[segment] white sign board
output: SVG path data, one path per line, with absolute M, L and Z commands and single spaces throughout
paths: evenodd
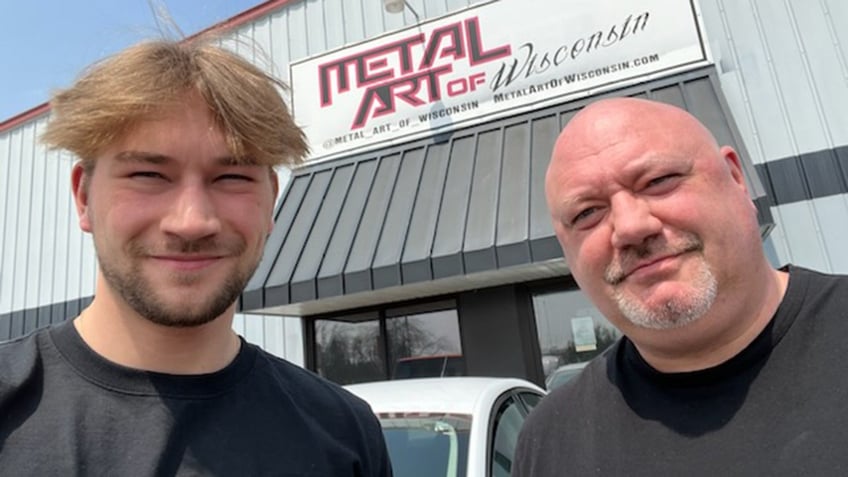
M 306 130 L 315 159 L 381 147 L 583 97 L 614 88 L 704 66 L 710 62 L 694 0 L 503 0 L 475 5 L 454 14 L 291 64 L 294 119 Z

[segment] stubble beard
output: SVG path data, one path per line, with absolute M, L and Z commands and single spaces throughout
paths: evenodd
M 695 322 L 707 313 L 715 301 L 718 290 L 718 283 L 703 254 L 703 243 L 697 235 L 686 233 L 680 242 L 672 245 L 653 239 L 622 254 L 619 260 L 610 264 L 605 273 L 605 281 L 614 287 L 613 298 L 619 310 L 626 319 L 638 327 L 656 330 L 664 330 L 682 328 Z M 660 256 L 694 252 L 696 270 L 688 290 L 677 294 L 657 305 L 649 307 L 645 302 L 626 292 L 619 286 L 625 278 L 622 271 L 628 268 L 627 263 L 653 256 Z
M 100 269 L 104 278 L 111 288 L 141 317 L 153 323 L 164 326 L 178 328 L 197 327 L 211 322 L 224 313 L 238 298 L 258 264 L 259 258 L 242 257 L 246 247 L 243 241 L 222 245 L 213 239 L 203 239 L 196 241 L 187 241 L 180 239 L 171 239 L 165 248 L 170 253 L 202 253 L 208 251 L 214 251 L 219 254 L 238 257 L 237 265 L 216 290 L 203 300 L 191 299 L 197 297 L 187 297 L 186 301 L 179 303 L 170 303 L 163 299 L 157 291 L 157 287 L 141 271 L 141 260 L 150 254 L 146 247 L 136 242 L 129 242 L 124 257 L 129 257 L 124 265 L 97 252 Z M 202 277 L 187 274 L 173 276 L 172 279 L 181 285 L 188 286 L 200 281 Z

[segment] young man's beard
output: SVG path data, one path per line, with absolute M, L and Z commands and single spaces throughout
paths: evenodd
M 112 289 L 140 316 L 156 324 L 171 327 L 192 327 L 207 324 L 221 315 L 234 303 L 246 285 L 258 265 L 259 256 L 247 264 L 251 257 L 243 257 L 246 246 L 242 240 L 225 248 L 226 255 L 238 257 L 237 263 L 244 264 L 233 269 L 213 293 L 198 304 L 192 304 L 193 300 L 188 299 L 181 303 L 168 303 L 162 300 L 157 287 L 144 276 L 137 260 L 147 255 L 142 245 L 131 243 L 127 248 L 127 256 L 131 261 L 123 266 L 114 260 L 105 259 L 98 253 L 99 265 L 104 278 Z M 168 244 L 169 253 L 196 253 L 208 250 L 220 251 L 222 248 L 213 244 L 179 241 L 179 244 Z M 203 278 L 198 276 L 177 276 L 174 280 L 183 285 L 188 285 Z

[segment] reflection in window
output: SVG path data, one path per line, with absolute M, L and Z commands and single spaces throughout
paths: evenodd
M 575 364 L 585 362 L 595 357 L 618 339 L 620 334 L 592 304 L 580 290 L 573 290 L 534 294 L 533 305 L 536 321 L 537 332 L 542 358 L 542 365 L 547 381 L 555 377 L 558 385 L 577 374 L 582 366 Z
M 496 413 L 494 423 L 494 436 L 492 441 L 491 458 L 491 475 L 497 477 L 510 477 L 517 438 L 525 418 L 516 400 L 510 398 L 501 404 Z
M 385 365 L 382 358 L 380 339 L 379 320 L 373 320 L 355 323 L 327 320 L 315 320 L 316 368 L 318 373 L 328 379 L 340 384 L 347 384 L 370 381 L 382 380 L 385 376 Z
M 461 347 L 457 313 L 455 309 L 445 310 L 386 318 L 386 338 L 393 379 L 399 379 L 417 377 L 448 376 L 465 375 Z

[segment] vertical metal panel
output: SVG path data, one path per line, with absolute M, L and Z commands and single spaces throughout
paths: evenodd
M 301 366 L 305 365 L 305 357 L 303 333 L 304 321 L 297 318 L 284 317 L 284 329 L 285 351 L 285 357 L 290 361 Z
M 345 44 L 355 43 L 366 39 L 365 26 L 363 20 L 363 2 L 369 2 L 369 0 L 348 0 L 340 2 L 342 9 L 341 21 L 344 27 L 344 34 Z
M 0 341 L 4 341 L 11 338 L 11 313 L 0 313 Z
M 301 2 L 294 3 L 285 10 L 287 18 L 288 32 L 289 38 L 285 39 L 288 43 L 291 62 L 310 55 L 311 48 L 308 43 L 306 10 L 306 2 Z M 311 53 L 317 53 L 316 50 Z
M 233 319 L 232 328 L 237 335 L 244 337 L 245 331 L 245 315 L 240 314 L 236 314 Z
M 790 262 L 815 269 L 826 271 L 830 269 L 819 235 L 817 223 L 812 204 L 808 201 L 804 201 L 773 208 L 775 219 L 783 225 L 782 230 L 787 242 L 790 246 L 788 260 Z M 805 244 L 800 247 L 796 244 Z
M 540 261 L 563 256 L 557 241 L 552 239 L 553 229 L 549 212 L 547 207 L 544 189 L 546 170 L 557 138 L 561 129 L 560 125 L 568 122 L 576 112 L 570 111 L 559 116 L 551 116 L 534 120 L 532 124 L 532 143 L 530 173 L 530 242 L 531 254 L 533 261 Z
M 19 290 L 21 282 L 17 277 L 25 272 L 17 268 L 21 265 L 17 257 L 19 253 L 19 240 L 21 242 L 19 222 L 22 192 L 21 187 L 21 167 L 22 163 L 21 146 L 22 129 L 13 131 L 9 136 L 9 163 L 6 172 L 9 178 L 7 185 L 5 211 L 6 218 L 4 246 L 0 251 L 3 255 L 4 273 L 3 288 L 0 292 L 0 302 L 7 311 L 19 310 L 23 304 L 23 295 Z M 13 334 L 18 330 L 13 327 Z
M 803 3 L 797 1 L 788 3 L 788 8 L 791 15 L 793 29 L 800 48 L 800 54 L 805 67 L 803 71 L 807 76 L 815 98 L 814 105 L 818 110 L 825 134 L 831 136 L 830 143 L 848 144 L 848 117 L 844 114 L 848 106 L 848 94 L 846 94 L 846 78 L 848 74 L 844 56 L 840 55 L 836 30 L 845 30 L 848 14 L 843 13 L 841 24 L 833 24 L 835 19 L 827 14 L 826 3 L 821 1 L 811 5 L 807 2 Z
M 347 264 L 344 271 L 344 287 L 346 293 L 372 289 L 371 266 L 387 209 L 399 168 L 399 155 L 395 154 L 380 159 L 375 178 L 350 251 Z
M 330 50 L 338 48 L 345 44 L 347 36 L 344 11 L 344 2 L 323 1 L 323 6 L 324 10 L 323 14 L 324 50 Z
M 770 65 L 780 94 L 779 98 L 783 104 L 795 147 L 795 153 L 810 151 L 820 148 L 826 142 L 823 133 L 823 127 L 817 109 L 817 100 L 807 75 L 798 39 L 794 31 L 791 12 L 783 5 L 765 2 L 761 5 L 756 1 L 752 2 L 762 35 L 765 41 L 766 52 L 771 61 Z M 815 32 L 807 31 L 804 36 L 811 35 Z M 811 8 L 808 3 L 804 8 Z
M 388 29 L 384 21 L 383 12 L 383 7 L 382 2 L 377 2 L 365 0 L 362 0 L 363 25 L 366 38 L 372 38 L 388 31 Z
M 708 37 L 712 40 L 714 53 L 722 71 L 721 80 L 726 89 L 739 92 L 732 110 L 744 112 L 737 119 L 746 123 L 749 117 L 752 127 L 741 127 L 748 146 L 762 152 L 763 160 L 773 160 L 817 150 L 828 149 L 848 143 L 848 119 L 844 114 L 848 101 L 848 90 L 845 79 L 848 75 L 848 37 L 844 27 L 848 22 L 848 8 L 844 2 L 832 0 L 813 2 L 802 0 L 787 0 L 783 2 L 757 1 L 702 0 L 701 5 Z
M 821 221 L 821 233 L 830 268 L 828 271 L 843 273 L 848 272 L 848 247 L 846 247 L 846 238 L 848 236 L 848 203 L 848 196 L 844 195 L 821 198 L 814 201 L 814 205 L 818 210 L 818 216 L 829 219 Z
M 294 178 L 286 190 L 281 206 L 278 210 L 275 219 L 275 225 L 270 236 L 267 241 L 260 264 L 248 283 L 242 297 L 242 307 L 252 309 L 259 308 L 263 306 L 263 289 L 277 256 L 285 241 L 292 222 L 299 209 L 310 180 L 308 176 Z
M 317 278 L 318 296 L 323 297 L 340 295 L 344 291 L 341 277 L 349 256 L 360 221 L 365 204 L 375 175 L 377 160 L 368 160 L 357 165 L 346 199 L 343 204 L 339 219 L 326 250 L 326 254 L 319 270 Z
M 315 280 L 329 241 L 332 236 L 351 181 L 353 166 L 348 165 L 336 168 L 332 172 L 332 178 L 322 203 L 311 232 L 302 250 L 300 259 L 292 276 L 291 291 L 292 301 L 307 301 L 317 298 L 316 284 Z
M 324 0 L 304 0 L 302 3 L 305 8 L 306 35 L 307 39 L 306 43 L 309 55 L 313 55 L 327 50 L 327 43 L 326 39 L 329 34 L 327 30 L 329 25 L 324 14 Z M 328 4 L 335 4 L 335 2 L 325 2 Z
M 400 266 L 401 258 L 406 241 L 413 208 L 420 183 L 424 156 L 422 147 L 404 152 L 387 212 L 372 264 L 373 288 L 382 288 L 402 284 Z
M 24 329 L 24 321 L 25 315 L 23 310 L 18 310 L 11 313 L 11 320 L 10 337 L 14 338 L 23 335 Z
M 59 195 L 71 196 L 70 177 L 60 177 L 61 165 L 57 154 L 44 150 L 40 156 L 45 165 L 44 174 L 44 185 L 43 204 L 40 215 L 40 221 L 43 232 L 41 241 L 39 245 L 40 263 L 38 271 L 40 286 L 38 304 L 49 305 L 53 303 L 54 289 L 54 280 L 53 273 L 55 266 L 55 262 L 63 256 L 63 250 L 57 239 L 60 233 L 57 227 L 57 215 L 61 213 L 55 206 Z M 41 130 L 47 124 L 43 119 L 39 122 Z M 46 322 L 51 323 L 51 314 L 47 313 Z
M 405 284 L 433 279 L 430 258 L 447 170 L 448 143 L 428 145 L 417 198 L 411 216 L 410 230 L 401 260 L 402 277 Z
M 57 193 L 55 206 L 56 212 L 56 254 L 53 265 L 52 276 L 53 284 L 52 289 L 53 293 L 51 303 L 63 302 L 76 297 L 69 295 L 68 258 L 72 251 L 69 245 L 71 236 L 82 233 L 78 230 L 75 210 L 72 204 L 72 196 L 69 189 L 65 194 Z M 58 164 L 57 174 L 60 181 L 64 179 L 69 185 L 72 163 L 71 155 L 64 153 L 53 153 L 51 159 Z
M 810 191 L 816 191 L 816 196 L 831 195 L 842 193 L 847 190 L 845 179 L 837 159 L 836 151 L 828 150 L 823 151 L 818 151 L 804 155 L 804 159 L 801 163 L 803 170 L 803 178 Z
M 258 346 L 264 348 L 265 342 L 264 329 L 262 321 L 263 317 L 260 315 L 244 315 L 244 336 L 246 340 L 257 345 Z
M 504 131 L 504 141 L 502 167 L 499 190 L 499 194 L 503 199 L 498 201 L 497 233 L 496 238 L 498 264 L 501 268 L 530 262 L 529 235 L 530 197 L 532 188 L 539 184 L 532 184 L 530 179 L 531 163 L 531 154 L 537 146 L 531 142 L 531 122 L 526 122 L 507 127 Z
M 51 319 L 52 305 L 45 305 L 37 308 L 37 327 L 42 328 L 47 326 L 51 324 Z
M 285 341 L 283 336 L 284 330 L 283 321 L 283 317 L 268 315 L 255 315 L 251 318 L 261 323 L 263 328 L 262 333 L 264 341 L 262 347 L 270 353 L 280 357 L 285 357 Z
M 24 311 L 23 329 L 22 334 L 27 334 L 33 331 L 37 328 L 38 313 L 36 308 L 31 308 Z
M 462 274 L 464 270 L 462 264 L 461 250 L 464 236 L 473 163 L 475 140 L 473 135 L 454 139 L 449 157 L 448 172 L 438 220 L 432 255 L 432 262 L 434 278 L 439 278 Z
M 51 304 L 50 307 L 50 323 L 52 324 L 59 323 L 63 321 L 67 318 L 65 306 L 67 305 L 63 302 Z
M 292 224 L 292 231 L 288 234 L 275 263 L 269 274 L 266 286 L 265 305 L 274 304 L 283 299 L 282 303 L 287 303 L 289 299 L 289 292 L 287 284 L 290 280 L 310 232 L 330 180 L 332 171 L 328 170 L 314 174 L 311 179 L 311 184 Z
M 770 69 L 770 58 L 766 53 L 765 39 L 761 33 L 761 28 L 749 1 L 735 1 L 714 0 L 701 2 L 704 10 L 717 9 L 716 15 L 704 15 L 705 21 L 714 18 L 717 23 L 705 23 L 708 35 L 712 38 L 720 38 L 721 47 L 718 51 L 727 51 L 727 57 L 717 59 L 728 68 L 738 69 L 738 76 L 743 85 L 744 96 L 748 98 L 749 106 L 745 108 L 752 119 L 754 137 L 745 138 L 747 143 L 756 148 L 764 158 L 782 157 L 790 153 L 793 149 L 789 131 L 776 83 Z
M 269 22 L 267 44 L 268 42 L 267 50 L 276 71 L 281 78 L 287 81 L 290 76 L 289 65 L 291 57 L 290 52 L 290 45 L 291 41 L 288 29 L 286 10 L 272 13 L 268 18 Z
M 463 261 L 466 273 L 470 273 L 497 268 L 495 245 L 501 164 L 503 156 L 503 132 L 499 129 L 482 132 L 477 135 L 476 149 L 473 160 L 474 164 L 463 243 Z
M 674 84 L 672 85 L 652 90 L 649 95 L 650 99 L 669 104 L 683 109 L 687 109 L 686 101 L 684 99 L 682 90 L 679 84 Z
M 43 147 L 38 146 L 39 122 L 33 122 L 25 129 L 23 155 L 23 160 L 29 163 L 28 176 L 22 180 L 28 189 L 28 197 L 23 197 L 26 204 L 22 211 L 27 214 L 26 227 L 19 230 L 22 235 L 23 241 L 27 243 L 23 273 L 15 278 L 25 282 L 23 291 L 24 297 L 24 307 L 32 310 L 33 314 L 40 304 L 39 296 L 41 283 L 40 268 L 41 251 L 39 247 L 43 230 L 40 220 L 44 207 L 44 187 L 45 163 L 43 155 Z M 36 325 L 37 313 L 31 317 L 32 323 L 27 325 L 27 330 L 31 326 L 33 330 Z
M 10 257 L 6 250 L 12 247 L 12 238 L 11 233 L 12 227 L 9 210 L 9 197 L 10 191 L 12 159 L 11 146 L 11 134 L 0 134 L 0 166 L 3 170 L 0 174 L 0 199 L 3 199 L 0 203 L 0 315 L 12 311 L 11 296 L 11 286 L 13 276 Z M 0 320 L 0 339 L 4 339 L 4 335 L 2 323 Z

